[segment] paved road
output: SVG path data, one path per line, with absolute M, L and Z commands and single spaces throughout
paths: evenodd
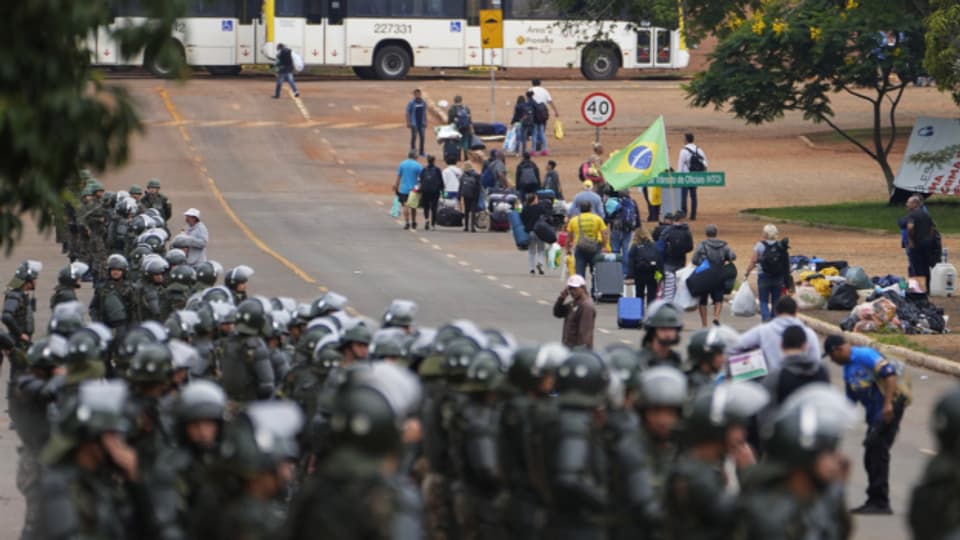
M 358 312 L 376 318 L 392 298 L 405 297 L 419 300 L 423 325 L 437 325 L 454 318 L 469 317 L 483 326 L 504 328 L 525 341 L 557 340 L 560 324 L 550 316 L 550 305 L 561 288 L 560 274 L 536 278 L 526 273 L 526 254 L 515 251 L 508 234 L 465 234 L 455 230 L 405 232 L 387 215 L 388 193 L 407 140 L 401 117 L 394 117 L 388 104 L 404 99 L 408 84 L 358 82 L 312 82 L 302 89 L 304 101 L 267 99 L 270 85 L 258 80 L 229 82 L 204 78 L 181 86 L 144 79 L 126 83 L 140 100 L 150 129 L 136 145 L 130 166 L 103 179 L 111 190 L 159 176 L 178 213 L 190 205 L 200 209 L 211 233 L 211 256 L 227 266 L 244 262 L 256 268 L 250 291 L 270 295 L 287 295 L 306 300 L 329 288 L 346 294 Z M 914 371 L 916 402 L 906 415 L 895 453 L 891 478 L 893 503 L 898 516 L 858 520 L 858 538 L 895 539 L 907 537 L 902 521 L 911 483 L 918 476 L 933 444 L 927 429 L 927 416 L 936 397 L 955 382 L 941 375 Z M 15 435 L 0 427 L 0 538 L 15 538 L 23 505 L 14 487 Z M 51 241 L 28 234 L 13 256 L 0 264 L 0 275 L 10 275 L 18 259 L 32 256 L 46 261 L 48 279 L 40 284 L 39 305 L 46 305 L 55 272 L 62 264 Z M 638 343 L 639 332 L 617 331 L 613 306 L 600 307 L 597 340 L 601 345 L 615 342 Z M 859 464 L 864 430 L 859 426 L 845 439 L 844 450 Z M 850 484 L 850 504 L 860 504 L 866 478 L 858 465 Z M 727 318 L 741 330 L 756 321 Z M 643 93 L 642 84 L 619 91 Z M 687 318 L 689 326 L 697 325 L 692 315 Z

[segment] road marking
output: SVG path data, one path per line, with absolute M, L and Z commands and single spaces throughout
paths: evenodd
M 508 284 L 501 284 L 501 288 L 502 287 L 509 290 L 513 289 L 513 286 Z
M 547 306 L 552 304 L 550 302 L 540 299 L 538 299 L 537 302 L 538 304 Z
M 396 123 L 392 123 L 390 124 L 380 124 L 372 126 L 368 129 L 375 130 L 390 130 L 403 128 L 405 124 Z
M 380 206 L 385 206 L 385 205 L 384 201 L 380 200 L 375 200 L 376 204 Z M 427 240 L 425 239 L 421 239 L 425 241 Z
M 519 291 L 520 296 L 529 297 L 532 295 L 529 292 L 525 291 Z
M 934 450 L 926 448 L 920 448 L 919 451 L 924 454 L 933 456 L 937 454 L 938 453 Z
M 632 345 L 632 341 L 630 340 L 625 339 L 621 339 L 620 342 L 621 343 L 628 345 Z
M 365 122 L 351 122 L 347 123 L 334 124 L 328 127 L 332 129 L 345 129 L 354 128 L 362 126 L 366 126 L 368 124 Z
M 429 243 L 430 241 L 425 237 L 421 236 L 420 235 L 419 240 L 424 243 Z M 382 206 L 385 204 L 381 201 L 376 201 Z
M 238 120 L 216 120 L 214 121 L 207 121 L 199 122 L 195 124 L 198 127 L 219 127 L 231 125 L 238 123 Z
M 350 175 L 356 175 L 356 173 L 354 170 L 350 169 L 346 169 L 345 172 Z
M 491 275 L 486 275 L 487 280 L 496 281 L 499 279 L 495 276 Z
M 465 267 L 468 266 L 469 266 L 469 262 L 464 260 L 460 260 L 459 262 L 458 260 L 458 264 Z
M 442 247 L 438 245 L 434 244 L 433 243 L 432 248 L 435 250 L 442 250 Z
M 336 161 L 338 165 L 345 165 L 346 163 L 345 161 L 341 159 L 337 159 Z
M 596 330 L 603 334 L 608 335 L 612 333 L 608 330 L 603 328 L 599 328 Z
M 473 270 L 475 273 L 482 274 L 483 272 L 483 270 L 478 268 L 476 268 Z
M 447 253 L 446 255 L 447 257 L 452 259 L 456 259 L 457 257 L 455 254 L 451 253 Z
M 230 219 L 256 247 L 272 257 L 289 270 L 304 281 L 310 284 L 316 284 L 316 280 L 309 275 L 295 264 L 271 248 L 264 242 L 243 222 L 230 205 L 212 177 L 205 176 L 207 184 L 213 195 Z M 175 121 L 181 120 L 180 115 L 165 89 L 161 87 L 157 90 L 165 107 Z M 180 126 L 181 135 L 189 146 L 190 136 L 184 127 Z
M 281 123 L 277 121 L 250 121 L 248 122 L 243 122 L 236 125 L 236 127 L 244 128 L 255 127 L 264 127 L 275 126 Z
M 309 112 L 304 104 L 301 99 L 297 96 L 293 94 L 292 89 L 287 88 L 288 95 L 292 97 L 294 102 L 304 119 L 308 121 L 310 120 L 310 116 Z

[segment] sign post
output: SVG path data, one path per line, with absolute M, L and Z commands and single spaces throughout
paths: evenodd
M 479 10 L 481 25 L 481 38 L 482 52 L 488 49 L 503 49 L 503 13 L 502 9 L 483 9 Z M 490 66 L 491 123 L 496 122 L 495 78 L 496 64 Z
M 595 127 L 595 142 L 599 142 L 600 136 L 600 128 L 610 122 L 613 118 L 615 114 L 615 104 L 611 97 L 605 93 L 595 92 L 586 96 L 581 105 L 581 114 L 585 121 L 590 125 Z

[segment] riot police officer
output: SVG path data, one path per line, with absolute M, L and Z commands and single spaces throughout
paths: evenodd
M 385 361 L 403 364 L 405 365 L 407 361 L 407 354 L 405 350 L 409 338 L 404 330 L 398 327 L 387 327 L 379 330 L 373 334 L 369 351 L 369 355 L 372 360 L 379 361 Z
M 362 320 L 354 320 L 344 331 L 341 338 L 341 351 L 344 357 L 341 361 L 341 365 L 346 368 L 359 361 L 364 361 L 368 359 L 370 345 L 372 341 L 372 332 Z
M 275 387 L 274 371 L 270 362 L 270 355 L 262 336 L 267 322 L 267 314 L 263 303 L 255 299 L 243 300 L 237 309 L 236 333 L 226 338 L 223 343 L 223 356 L 221 364 L 222 374 L 221 380 L 228 398 L 232 401 L 243 402 L 269 398 L 273 395 Z
M 633 374 L 634 381 L 631 385 L 637 387 L 637 398 L 634 405 L 639 415 L 651 484 L 656 500 L 662 500 L 666 479 L 677 456 L 678 449 L 675 434 L 682 415 L 682 411 L 688 397 L 687 379 L 679 369 L 669 366 L 658 366 Z
M 603 516 L 609 504 L 606 473 L 602 464 L 603 447 L 602 436 L 603 410 L 610 376 L 602 360 L 594 353 L 587 351 L 572 351 L 557 370 L 555 389 L 557 393 L 558 411 L 553 421 L 544 426 L 542 432 L 538 433 L 542 455 L 532 458 L 542 460 L 545 466 L 547 492 L 543 496 L 547 503 L 544 537 L 565 540 L 603 539 L 605 535 Z
M 17 268 L 13 277 L 8 284 L 4 299 L 2 321 L 21 352 L 25 351 L 31 343 L 34 330 L 34 317 L 36 309 L 36 300 L 30 293 L 35 290 L 38 277 L 43 265 L 39 261 L 28 260 L 21 263 Z
M 692 335 L 687 347 L 688 360 L 687 374 L 691 396 L 701 388 L 718 383 L 718 376 L 723 370 L 726 360 L 725 351 L 736 343 L 739 335 L 735 330 L 727 326 L 715 326 L 699 330 Z
M 196 271 L 196 280 L 194 293 L 204 288 L 216 286 L 217 280 L 223 272 L 222 265 L 216 261 L 208 260 L 198 264 L 195 269 Z
M 667 479 L 664 501 L 666 513 L 665 531 L 668 538 L 681 539 L 729 539 L 733 525 L 736 497 L 727 491 L 722 468 L 728 454 L 740 469 L 754 463 L 752 452 L 746 442 L 745 422 L 768 402 L 769 396 L 762 387 L 754 383 L 727 383 L 702 389 L 691 401 L 685 413 L 683 431 L 686 450 L 680 455 Z
M 247 287 L 249 279 L 254 275 L 254 271 L 251 267 L 244 265 L 240 265 L 227 271 L 224 277 L 224 284 L 229 290 L 233 298 L 233 303 L 239 306 L 243 301 L 247 299 Z
M 79 301 L 72 301 L 59 304 L 54 308 L 48 323 L 48 332 L 51 334 L 56 334 L 68 339 L 73 333 L 83 327 L 85 308 Z
M 333 291 L 329 291 L 320 297 L 314 300 L 311 304 L 311 313 L 313 318 L 324 317 L 328 316 L 334 313 L 341 312 L 346 308 L 348 300 L 347 297 Z
M 160 407 L 160 403 L 169 390 L 173 368 L 171 351 L 165 343 L 143 343 L 138 346 L 125 375 L 131 386 L 131 401 L 136 411 L 136 426 L 129 438 L 143 462 L 141 466 L 152 467 L 157 462 L 157 458 L 173 448 L 175 441 L 171 431 L 172 421 Z
M 121 255 L 114 254 L 109 257 L 107 263 L 108 279 L 95 288 L 93 298 L 90 303 L 89 312 L 92 320 L 103 323 L 117 332 L 116 340 L 120 340 L 128 324 L 135 322 L 131 317 L 136 311 L 138 298 L 137 291 L 126 281 L 126 273 L 129 268 L 127 260 Z
M 680 368 L 682 364 L 682 357 L 671 348 L 678 344 L 680 340 L 680 332 L 683 326 L 682 312 L 675 304 L 665 301 L 658 301 L 650 304 L 644 324 L 645 333 L 641 343 L 641 361 L 643 365 L 650 366 L 665 364 Z
M 137 317 L 136 321 L 160 321 L 162 314 L 161 298 L 164 285 L 165 273 L 169 269 L 169 265 L 165 259 L 156 255 L 149 255 L 144 257 L 142 264 L 144 273 L 143 279 L 138 287 Z
M 172 268 L 169 273 L 169 282 L 162 291 L 161 296 L 161 320 L 165 320 L 174 311 L 184 309 L 196 281 L 196 271 L 191 267 L 184 264 L 180 264 Z
M 394 299 L 383 314 L 381 324 L 381 328 L 401 328 L 407 335 L 411 334 L 414 330 L 413 326 L 418 307 L 417 303 L 410 300 Z
M 164 222 L 168 221 L 172 215 L 172 206 L 168 198 L 164 194 L 160 192 L 161 186 L 159 179 L 155 178 L 150 178 L 147 183 L 146 192 L 140 200 L 140 204 L 146 209 L 154 209 L 158 210 Z
M 949 533 L 960 529 L 960 514 L 956 507 L 956 494 L 960 486 L 960 479 L 957 475 L 960 465 L 960 387 L 955 387 L 939 399 L 931 416 L 931 426 L 938 443 L 938 452 L 928 463 L 921 478 L 913 490 L 910 503 L 909 522 L 914 540 L 946 538 Z
M 825 383 L 813 383 L 796 392 L 785 402 L 773 418 L 765 437 L 766 454 L 763 461 L 747 470 L 741 482 L 741 491 L 733 537 L 738 540 L 795 539 L 819 538 L 840 540 L 850 538 L 852 527 L 845 503 L 844 485 L 849 471 L 849 463 L 839 450 L 842 435 L 854 422 L 857 410 L 844 396 Z
M 57 284 L 51 297 L 50 304 L 51 311 L 59 304 L 66 302 L 77 300 L 76 290 L 81 288 L 81 279 L 89 270 L 88 265 L 80 262 L 72 262 L 59 271 L 57 280 Z

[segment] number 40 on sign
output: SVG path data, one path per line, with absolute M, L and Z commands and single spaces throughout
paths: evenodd
M 614 116 L 615 112 L 615 104 L 611 97 L 604 93 L 596 92 L 588 95 L 583 101 L 581 107 L 581 112 L 582 116 L 587 123 L 596 128 L 595 140 L 599 143 L 599 128 L 610 122 Z

